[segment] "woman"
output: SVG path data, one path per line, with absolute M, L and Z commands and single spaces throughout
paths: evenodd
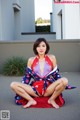
M 49 55 L 48 53 L 50 48 L 48 43 L 47 42 L 44 38 L 40 38 L 36 40 L 33 46 L 33 50 L 36 56 L 34 57 L 29 58 L 28 62 L 25 76 L 23 78 L 22 83 L 16 82 L 12 82 L 11 85 L 12 90 L 17 94 L 27 100 L 28 100 L 28 102 L 25 106 L 24 104 L 24 108 L 30 107 L 32 105 L 36 105 L 37 103 L 34 99 L 34 97 L 38 97 L 43 96 L 45 97 L 50 96 L 48 100 L 48 103 L 52 105 L 53 107 L 58 108 L 59 108 L 59 106 L 55 101 L 56 98 L 61 94 L 64 89 L 65 91 L 65 89 L 68 84 L 68 80 L 65 78 L 61 78 L 60 74 L 58 72 L 57 64 L 56 59 L 54 55 Z M 34 79 L 31 79 L 32 78 Z

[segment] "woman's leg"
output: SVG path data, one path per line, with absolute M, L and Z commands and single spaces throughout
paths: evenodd
M 27 101 L 28 99 L 28 103 L 23 107 L 25 108 L 30 106 L 33 105 L 37 104 L 36 101 L 30 96 L 38 97 L 38 94 L 37 96 L 30 85 L 29 87 L 29 85 L 17 82 L 12 82 L 10 86 L 11 86 L 12 90 L 22 97 L 26 99 Z
M 58 108 L 60 107 L 56 104 L 55 99 L 60 95 L 67 85 L 68 84 L 68 80 L 66 78 L 62 78 L 58 80 L 53 83 L 47 88 L 45 93 L 44 96 L 50 96 L 51 94 L 51 96 L 48 101 L 48 103 L 52 104 L 53 107 Z

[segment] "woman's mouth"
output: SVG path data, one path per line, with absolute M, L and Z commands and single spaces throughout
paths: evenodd
M 44 52 L 42 50 L 39 52 Z

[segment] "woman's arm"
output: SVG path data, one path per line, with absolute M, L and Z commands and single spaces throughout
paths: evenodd
M 53 66 L 53 70 L 57 65 L 56 57 L 53 55 L 49 55 L 50 61 L 51 59 Z
M 31 68 L 33 61 L 34 57 L 30 57 L 32 58 L 29 58 L 27 63 L 27 67 L 30 67 Z

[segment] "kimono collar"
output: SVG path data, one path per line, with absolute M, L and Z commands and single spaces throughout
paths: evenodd
M 39 61 L 39 56 L 36 56 L 33 62 L 31 67 L 32 69 L 33 71 L 33 69 Z M 48 55 L 45 55 L 45 62 L 47 62 L 52 68 L 53 66 L 53 64 Z

